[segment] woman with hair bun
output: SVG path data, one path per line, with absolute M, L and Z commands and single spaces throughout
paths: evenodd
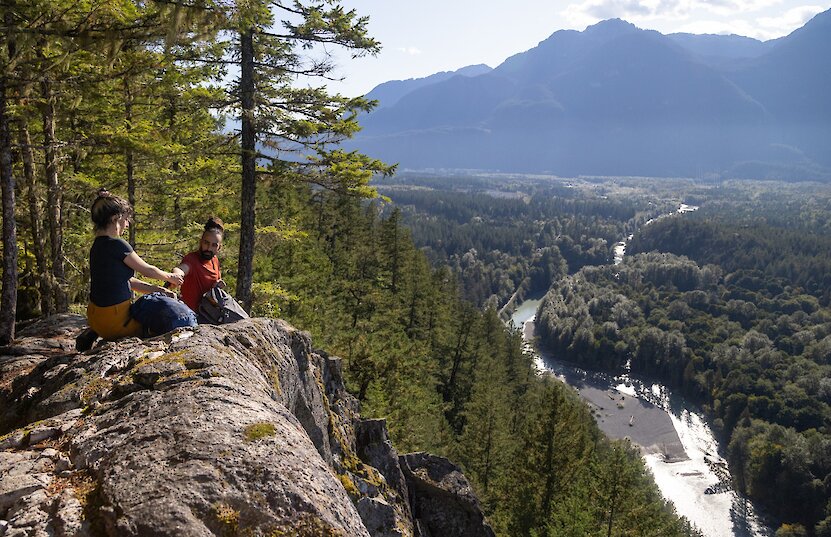
M 90 252 L 90 300 L 86 311 L 91 330 L 104 339 L 112 340 L 128 336 L 142 336 L 142 325 L 129 316 L 133 290 L 144 294 L 161 292 L 171 296 L 176 295 L 160 286 L 147 283 L 134 277 L 136 271 L 146 277 L 160 280 L 179 286 L 183 280 L 182 275 L 164 271 L 145 262 L 121 236 L 129 226 L 133 210 L 127 201 L 110 193 L 105 189 L 101 189 L 91 207 L 91 216 L 95 229 L 95 237 Z
M 173 269 L 173 273 L 182 277 L 184 281 L 181 288 L 181 300 L 194 311 L 199 311 L 199 302 L 204 294 L 218 284 L 223 285 L 217 253 L 221 250 L 224 236 L 224 223 L 220 218 L 211 216 L 205 224 L 197 250 L 191 252 L 184 256 L 180 264 Z

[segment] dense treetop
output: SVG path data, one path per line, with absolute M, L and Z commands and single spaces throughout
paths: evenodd
M 829 523 L 827 508 L 831 470 L 827 454 L 831 443 L 831 312 L 828 306 L 826 215 L 822 209 L 829 194 L 821 188 L 757 185 L 727 186 L 733 197 L 712 196 L 698 212 L 659 219 L 639 230 L 631 242 L 631 251 L 658 250 L 626 257 L 621 264 L 586 268 L 553 284 L 540 309 L 539 329 L 543 341 L 561 357 L 595 368 L 657 378 L 701 404 L 725 442 L 736 485 L 786 523 L 803 527 L 808 534 L 827 535 Z
M 610 531 L 668 536 L 695 534 L 658 494 L 634 448 L 603 440 L 577 396 L 552 379 L 538 377 L 519 333 L 506 328 L 492 308 L 480 309 L 463 298 L 451 267 L 431 266 L 426 255 L 414 246 L 398 212 L 364 200 L 376 194 L 368 179 L 393 171 L 387 164 L 330 145 L 356 132 L 356 112 L 370 108 L 366 100 L 331 95 L 323 88 L 294 84 L 301 75 L 326 78 L 334 67 L 321 44 L 344 46 L 356 55 L 377 52 L 379 44 L 366 35 L 366 19 L 333 1 L 168 3 L 109 0 L 102 2 L 11 2 L 3 5 L 4 32 L 0 33 L 0 165 L 3 190 L 3 340 L 14 339 L 14 319 L 84 308 L 88 296 L 90 230 L 88 207 L 100 186 L 127 198 L 137 210 L 128 239 L 144 259 L 163 268 L 172 267 L 195 246 L 203 221 L 214 213 L 228 223 L 221 263 L 225 279 L 255 315 L 281 317 L 310 332 L 323 348 L 344 358 L 348 386 L 362 402 L 367 415 L 389 418 L 392 437 L 400 450 L 435 450 L 463 463 L 500 535 L 608 535 Z M 591 210 L 572 199 L 566 209 L 584 217 L 550 224 L 545 237 L 582 230 L 565 255 L 578 259 L 606 260 L 609 250 L 594 238 Z M 529 238 L 537 269 L 525 264 L 516 278 L 500 283 L 503 296 L 530 274 L 540 286 L 566 271 L 557 246 L 547 247 Z M 494 213 L 504 220 L 523 220 L 525 207 L 503 207 Z M 608 215 L 601 219 L 609 241 L 618 229 Z M 486 256 L 493 244 L 469 235 Z M 511 250 L 511 239 L 503 238 L 502 249 Z

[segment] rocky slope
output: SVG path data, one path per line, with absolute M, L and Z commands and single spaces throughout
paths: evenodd
M 313 349 L 308 336 L 281 321 L 254 319 L 223 327 L 203 326 L 144 341 L 134 338 L 99 345 L 82 355 L 72 351 L 73 337 L 83 322 L 80 316 L 63 315 L 21 327 L 16 345 L 0 349 L 0 536 L 264 535 L 387 536 L 493 536 L 462 471 L 447 460 L 424 453 L 399 456 L 389 441 L 383 420 L 361 420 L 357 402 L 344 390 L 340 360 Z

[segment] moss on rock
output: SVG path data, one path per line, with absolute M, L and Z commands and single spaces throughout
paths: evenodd
M 244 437 L 247 442 L 252 442 L 267 437 L 276 435 L 276 430 L 273 424 L 266 422 L 259 422 L 247 426 L 244 432 Z

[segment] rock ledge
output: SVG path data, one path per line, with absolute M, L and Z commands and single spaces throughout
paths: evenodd
M 135 338 L 100 345 L 82 355 L 70 350 L 82 317 L 65 314 L 22 327 L 16 345 L 0 349 L 0 515 L 0 536 L 141 536 L 282 535 L 303 536 L 492 536 L 476 499 L 460 470 L 445 459 L 425 454 L 398 455 L 389 441 L 384 420 L 361 420 L 357 402 L 344 390 L 340 360 L 313 349 L 308 335 L 279 320 L 253 319 L 222 327 L 204 326 L 143 341 Z

